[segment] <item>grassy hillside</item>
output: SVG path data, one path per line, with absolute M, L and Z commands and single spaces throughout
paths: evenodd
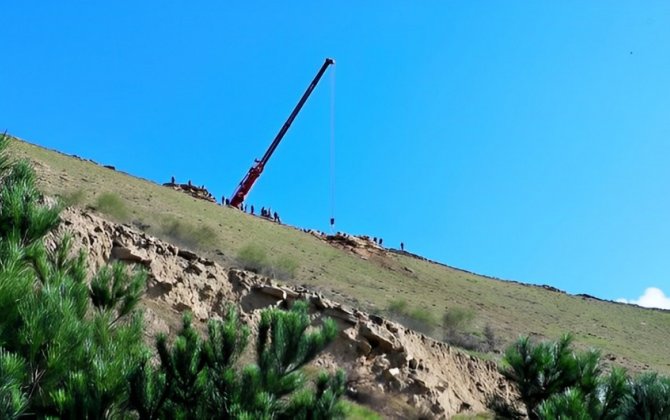
M 533 286 L 492 279 L 397 253 L 390 253 L 385 257 L 366 260 L 339 249 L 299 229 L 279 225 L 235 210 L 192 198 L 186 194 L 85 161 L 16 140 L 10 148 L 16 156 L 31 159 L 38 173 L 40 187 L 49 194 L 58 195 L 75 205 L 95 207 L 113 219 L 139 226 L 155 235 L 188 247 L 207 251 L 210 256 L 232 265 L 240 250 L 249 245 L 265 251 L 271 260 L 284 259 L 298 264 L 293 282 L 316 288 L 337 299 L 369 311 L 381 312 L 392 302 L 404 301 L 409 311 L 418 310 L 423 323 L 436 323 L 433 335 L 439 338 L 442 334 L 438 324 L 446 308 L 466 308 L 475 314 L 470 330 L 479 332 L 488 324 L 504 344 L 524 333 L 553 339 L 563 332 L 572 331 L 579 345 L 600 347 L 607 358 L 634 370 L 652 369 L 670 375 L 670 359 L 666 356 L 670 343 L 670 313 L 569 295 Z

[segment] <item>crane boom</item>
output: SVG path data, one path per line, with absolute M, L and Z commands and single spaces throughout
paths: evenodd
M 327 58 L 284 124 L 279 131 L 268 149 L 264 155 L 260 160 L 256 160 L 253 165 L 240 183 L 233 195 L 230 204 L 235 207 L 239 207 L 242 204 L 253 185 L 263 171 L 265 166 L 291 125 L 293 121 L 305 103 L 330 64 L 334 64 L 334 59 Z

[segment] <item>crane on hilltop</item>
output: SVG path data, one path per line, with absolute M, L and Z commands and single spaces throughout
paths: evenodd
M 265 166 L 288 130 L 297 115 L 322 77 L 328 67 L 336 62 L 330 58 L 326 58 L 325 61 L 299 101 L 286 121 L 263 156 L 260 160 L 256 159 L 253 165 L 238 186 L 231 199 L 230 204 L 234 207 L 240 207 L 244 201 L 247 195 L 263 171 Z

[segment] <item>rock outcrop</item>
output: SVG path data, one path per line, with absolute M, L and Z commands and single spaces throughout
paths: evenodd
M 195 198 L 215 203 L 217 203 L 216 199 L 206 188 L 193 185 L 189 184 L 181 184 L 175 183 L 169 182 L 171 183 L 165 183 L 162 185 L 171 188 L 177 191 L 183 192 L 190 195 Z
M 494 362 L 481 360 L 382 317 L 364 313 L 325 298 L 320 294 L 298 286 L 281 285 L 270 279 L 247 271 L 226 268 L 214 262 L 135 230 L 128 226 L 111 223 L 93 214 L 70 208 L 63 213 L 63 222 L 54 235 L 68 233 L 75 237 L 75 242 L 88 252 L 91 272 L 112 261 L 116 260 L 145 267 L 149 276 L 148 289 L 143 303 L 150 336 L 178 328 L 180 313 L 186 310 L 191 311 L 196 319 L 202 321 L 222 315 L 226 304 L 232 302 L 238 305 L 243 320 L 253 328 L 258 319 L 258 311 L 269 306 L 287 306 L 297 299 L 308 300 L 315 323 L 322 317 L 330 317 L 338 323 L 340 330 L 339 338 L 313 363 L 326 369 L 343 368 L 349 373 L 351 396 L 371 389 L 390 398 L 400 398 L 410 405 L 428 410 L 436 417 L 448 417 L 461 412 L 469 413 L 486 411 L 487 400 L 496 397 L 512 402 L 515 389 L 500 375 Z
M 360 236 L 343 233 L 338 232 L 336 235 L 323 235 L 322 238 L 332 245 L 345 250 L 367 260 L 373 255 L 384 255 L 387 251 L 374 240 L 368 236 Z

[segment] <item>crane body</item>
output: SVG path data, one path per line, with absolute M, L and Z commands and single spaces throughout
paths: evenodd
M 244 201 L 247 195 L 263 171 L 265 166 L 290 127 L 293 121 L 302 108 L 305 103 L 329 66 L 335 62 L 332 58 L 327 58 L 286 121 L 261 159 L 255 161 L 253 165 L 238 186 L 231 199 L 230 204 L 235 207 L 239 207 Z

